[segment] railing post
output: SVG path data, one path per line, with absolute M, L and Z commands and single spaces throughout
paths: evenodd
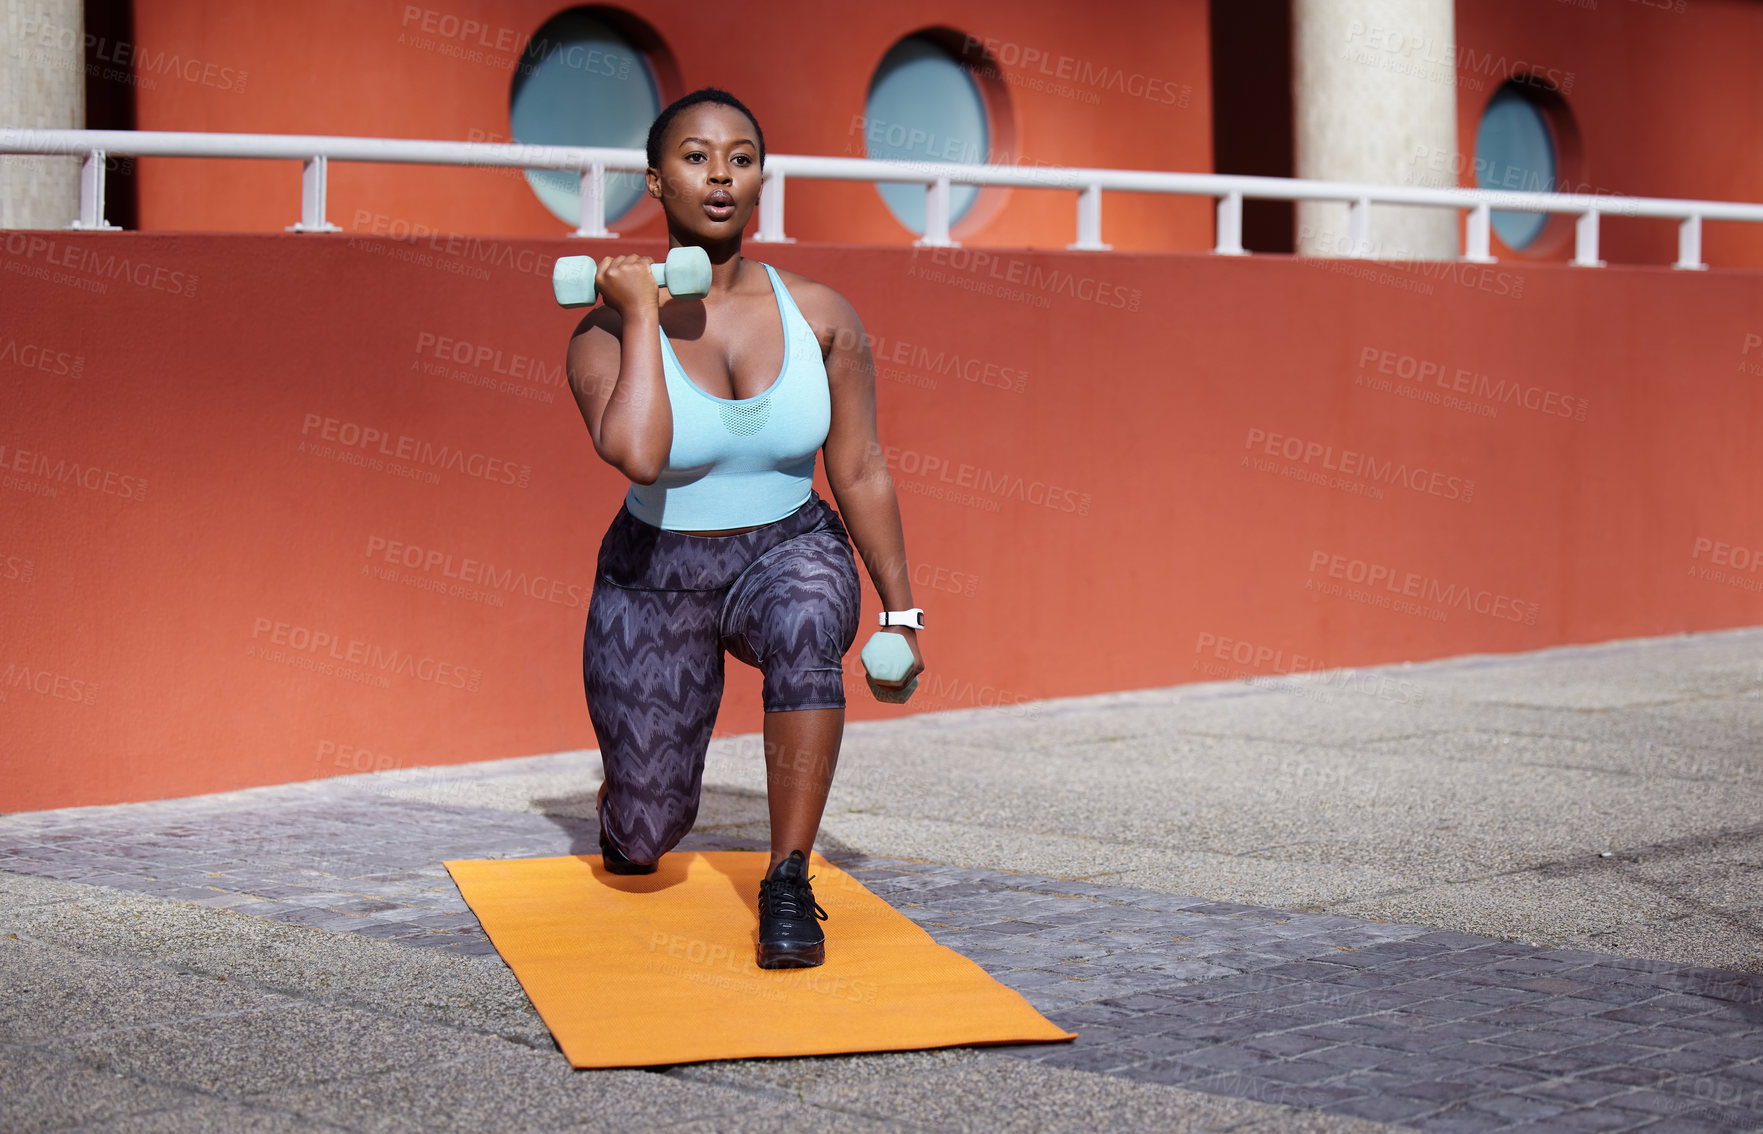
M 340 232 L 340 228 L 329 223 L 326 217 L 327 171 L 327 159 L 321 155 L 306 159 L 303 164 L 302 183 L 301 221 L 288 227 L 287 231 L 300 232 Z
M 1241 243 L 1243 200 L 1241 193 L 1231 192 L 1220 198 L 1217 204 L 1215 254 L 1238 256 L 1248 254 Z
M 1581 214 L 1577 219 L 1574 264 L 1578 266 L 1599 267 L 1606 265 L 1599 257 L 1599 211 L 1594 209 Z
M 1491 255 L 1491 211 L 1489 205 L 1484 202 L 1472 207 L 1466 220 L 1464 261 L 1475 263 L 1494 263 L 1497 259 Z
M 1107 250 L 1112 247 L 1102 241 L 1101 196 L 1101 186 L 1093 183 L 1079 191 L 1078 208 L 1077 241 L 1067 247 L 1071 250 Z
M 1371 200 L 1363 197 L 1350 203 L 1348 222 L 1348 257 L 1353 258 L 1365 258 L 1370 256 L 1370 216 Z
M 79 217 L 67 227 L 72 229 L 117 231 L 119 227 L 106 222 L 104 214 L 106 152 L 102 150 L 91 150 L 84 158 L 81 171 Z
M 605 223 L 605 166 L 601 163 L 592 163 L 580 173 L 579 188 L 580 213 L 577 229 L 570 235 L 583 238 L 613 238 L 619 234 L 607 230 Z
M 1706 270 L 1709 266 L 1702 261 L 1702 217 L 1698 214 L 1693 214 L 1681 220 L 1679 231 L 1679 255 L 1674 267 L 1683 270 Z
M 784 219 L 785 175 L 781 172 L 770 172 L 763 176 L 759 210 L 759 228 L 754 238 L 755 242 L 776 243 L 790 243 L 795 241 L 785 235 Z
M 925 232 L 923 238 L 914 243 L 921 246 L 955 246 L 949 235 L 951 183 L 948 178 L 942 177 L 928 183 L 925 216 Z

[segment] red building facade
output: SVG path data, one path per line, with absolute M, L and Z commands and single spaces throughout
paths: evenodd
M 589 8 L 644 55 L 664 101 L 705 84 L 732 89 L 760 114 L 771 152 L 862 156 L 879 124 L 865 118 L 867 90 L 884 56 L 907 36 L 932 35 L 969 66 L 984 96 L 992 131 L 987 159 L 1008 164 L 1291 174 L 1290 17 L 1286 0 L 1137 0 L 1099 15 L 1073 4 L 946 0 L 867 6 L 772 4 L 730 23 L 679 0 Z M 1579 192 L 1727 200 L 1763 199 L 1763 5 L 1750 0 L 1458 0 L 1454 50 L 1342 29 L 1343 45 L 1368 51 L 1368 66 L 1454 68 L 1459 107 L 1458 152 L 1416 152 L 1397 178 L 1414 184 L 1475 184 L 1477 124 L 1501 85 L 1515 81 L 1547 102 L 1559 154 L 1554 187 Z M 205 0 L 137 0 L 128 16 L 136 76 L 132 123 L 142 129 L 326 134 L 492 141 L 510 141 L 510 85 L 536 32 L 561 10 L 554 0 L 318 0 L 302 5 L 242 7 Z M 347 231 L 385 235 L 444 231 L 540 236 L 567 232 L 516 172 L 338 164 L 331 169 L 331 219 Z M 298 178 L 285 165 L 160 159 L 139 163 L 138 216 L 142 228 L 279 231 L 298 215 Z M 867 184 L 796 182 L 789 187 L 788 232 L 797 240 L 899 244 L 914 239 Z M 1073 194 L 1031 189 L 988 189 L 953 235 L 966 244 L 1063 248 L 1075 234 Z M 1212 246 L 1213 214 L 1207 201 L 1110 193 L 1103 235 L 1118 250 L 1201 250 Z M 1669 264 L 1676 250 L 1672 223 L 1608 216 L 1602 250 L 1610 262 Z M 1763 234 L 1750 225 L 1709 225 L 1705 257 L 1714 265 L 1763 265 Z M 1495 253 L 1522 260 L 1564 260 L 1571 255 L 1571 219 L 1560 218 L 1529 248 Z M 660 236 L 656 211 L 644 205 L 612 224 L 625 236 Z M 1276 224 L 1259 248 L 1290 250 Z

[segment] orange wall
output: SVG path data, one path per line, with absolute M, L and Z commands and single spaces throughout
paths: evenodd
M 1594 6 L 1529 0 L 1459 1 L 1457 5 L 1459 148 L 1471 161 L 1480 114 L 1501 83 L 1516 67 L 1551 78 L 1562 87 L 1578 130 L 1581 161 L 1569 174 L 1572 189 L 1585 193 L 1738 201 L 1763 201 L 1763 46 L 1763 5 L 1751 0 L 1607 0 Z M 1677 258 L 1677 226 L 1673 221 L 1606 216 L 1601 224 L 1600 255 L 1609 262 L 1669 264 Z M 1715 266 L 1763 266 L 1763 226 L 1712 222 L 1704 226 L 1704 260 Z M 1573 218 L 1562 217 L 1538 240 L 1535 253 L 1496 249 L 1502 258 L 1566 260 L 1573 255 Z M 1474 185 L 1472 168 L 1460 183 Z
M 1756 454 L 1763 449 L 1763 275 L 1654 269 L 1465 268 L 1445 278 L 1375 265 L 1149 254 L 997 253 L 797 245 L 761 254 L 839 287 L 877 338 L 882 435 L 895 467 L 931 669 L 906 711 L 873 702 L 849 658 L 854 719 L 1261 674 L 1763 623 L 1763 530 Z M 444 764 L 594 746 L 579 673 L 586 587 L 624 483 L 597 459 L 557 367 L 576 316 L 551 305 L 546 278 L 563 241 L 399 242 L 343 236 L 206 236 L 0 233 L 0 371 L 0 811 L 163 797 L 317 777 L 372 766 Z M 758 729 L 758 674 L 732 661 L 722 732 Z M 379 577 L 392 543 L 415 548 L 413 566 Z
M 861 118 L 874 68 L 899 38 L 935 25 L 990 43 L 999 64 L 1012 134 L 994 160 L 1042 165 L 1209 170 L 1211 151 L 1205 0 L 1129 0 L 1100 21 L 1062 1 L 910 0 L 882 5 L 777 3 L 724 18 L 685 0 L 656 0 L 633 7 L 667 47 L 665 100 L 706 84 L 730 88 L 759 114 L 771 152 L 864 156 Z M 168 51 L 219 65 L 210 82 L 161 77 L 139 87 L 139 129 L 321 134 L 508 141 L 510 81 L 521 43 L 564 6 L 553 0 L 317 0 L 291 5 L 238 4 L 223 0 L 139 0 L 134 32 L 149 61 Z M 545 236 L 565 232 L 516 172 L 339 164 L 331 166 L 329 219 L 350 231 L 427 229 Z M 289 163 L 195 162 L 175 159 L 140 163 L 141 224 L 148 229 L 279 231 L 299 216 L 299 168 Z M 787 232 L 800 239 L 893 243 L 911 241 L 869 185 L 795 182 L 788 188 Z M 1119 196 L 1108 203 L 1105 237 L 1120 247 L 1204 248 L 1212 245 L 1211 203 Z M 957 236 L 990 244 L 1064 246 L 1076 238 L 1074 193 L 997 189 L 996 212 L 987 224 Z M 628 235 L 661 235 L 658 214 L 644 208 L 642 218 L 618 226 Z M 1062 58 L 1079 82 L 1057 80 Z

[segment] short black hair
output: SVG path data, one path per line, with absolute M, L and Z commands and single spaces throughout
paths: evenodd
M 646 158 L 650 168 L 659 168 L 665 135 L 672 121 L 680 112 L 693 106 L 707 103 L 729 107 L 746 116 L 752 124 L 755 132 L 761 168 L 764 162 L 765 144 L 762 129 L 752 111 L 732 94 L 719 88 L 706 87 L 682 96 L 662 110 L 650 127 L 646 145 Z

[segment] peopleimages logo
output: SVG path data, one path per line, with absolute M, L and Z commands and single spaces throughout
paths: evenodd
M 0 674 L 0 691 L 21 690 L 51 699 L 68 701 L 89 706 L 94 705 L 98 687 L 96 683 L 25 663 L 9 662 Z
M 12 231 L 5 234 L 3 248 L 8 255 L 23 257 L 20 266 L 35 266 L 39 261 L 43 268 L 65 268 L 85 275 L 83 282 L 96 285 L 101 294 L 104 285 L 98 284 L 99 279 L 123 282 L 181 297 L 194 297 L 199 278 L 194 274 L 155 265 L 112 252 L 100 252 L 91 247 L 62 242 L 33 232 Z
M 301 431 L 302 438 L 299 451 L 306 452 L 310 443 L 315 455 L 328 456 L 331 445 L 344 452 L 356 451 L 357 455 L 406 461 L 433 469 L 444 469 L 489 482 L 525 488 L 530 487 L 532 467 L 443 444 L 438 445 L 406 434 L 393 435 L 384 429 L 309 412 L 304 415 Z M 329 442 L 330 446 L 320 446 L 317 442 Z
M 39 495 L 56 496 L 56 486 L 72 485 L 97 493 L 136 502 L 144 501 L 147 491 L 146 478 L 97 465 L 0 443 L 0 473 L 12 473 L 38 478 Z M 6 480 L 19 479 L 8 476 Z
M 1267 456 L 1307 464 L 1316 463 L 1321 469 L 1386 485 L 1399 485 L 1415 492 L 1468 503 L 1472 501 L 1476 482 L 1471 479 L 1388 459 L 1382 460 L 1368 454 L 1349 449 L 1338 450 L 1332 445 L 1250 427 L 1244 449 L 1259 449 Z M 1242 463 L 1249 464 L 1249 458 L 1245 456 Z
M 1368 345 L 1361 348 L 1358 366 L 1362 374 L 1382 375 L 1423 386 L 1429 384 L 1443 390 L 1497 405 L 1515 406 L 1545 415 L 1584 422 L 1589 404 L 1585 398 L 1541 387 L 1504 379 L 1495 380 L 1487 374 L 1468 369 Z
M 958 247 L 939 246 L 927 249 L 914 246 L 909 273 L 942 282 L 942 274 L 930 275 L 936 269 L 943 269 L 991 287 L 994 283 L 1022 289 L 1026 293 L 1043 298 L 1062 295 L 1084 302 L 1131 312 L 1139 311 L 1142 299 L 1142 290 L 1120 285 L 1014 257 Z
M 942 484 L 1024 502 L 1059 512 L 1087 515 L 1091 502 L 1091 494 L 1015 474 L 966 463 L 952 464 L 948 459 L 894 446 L 884 446 L 883 451 L 884 461 L 889 470 L 910 476 L 935 477 Z
M 428 225 L 364 209 L 357 209 L 353 215 L 351 229 L 354 234 L 387 238 L 432 253 L 413 262 L 484 280 L 490 279 L 485 265 L 549 279 L 556 257 L 528 248 L 514 246 L 504 241 L 454 233 L 445 233 Z M 373 250 L 352 238 L 349 247 Z
M 0 581 L 26 583 L 34 581 L 37 576 L 36 564 L 34 560 L 0 551 Z
M 1402 571 L 1388 565 L 1317 550 L 1310 555 L 1308 571 L 1313 578 L 1305 583 L 1305 590 L 1316 589 L 1316 576 L 1366 587 L 1375 593 L 1380 587 L 1391 595 L 1437 605 L 1443 608 L 1459 608 L 1496 619 L 1534 626 L 1541 604 L 1411 571 Z
M 1362 44 L 1366 49 L 1400 57 L 1412 63 L 1429 65 L 1435 68 L 1433 75 L 1455 74 L 1460 82 L 1465 75 L 1480 75 L 1499 81 L 1511 81 L 1539 87 L 1557 89 L 1563 94 L 1572 94 L 1575 72 L 1486 52 L 1478 52 L 1471 47 L 1440 40 L 1406 29 L 1367 24 L 1358 19 L 1348 23 L 1342 57 L 1349 58 L 1354 44 Z M 1426 72 L 1416 69 L 1415 74 L 1425 76 Z M 1471 89 L 1481 89 L 1479 83 Z
M 541 359 L 497 347 L 444 336 L 428 331 L 418 332 L 415 353 L 420 357 L 426 356 L 442 362 L 453 362 L 481 372 L 562 388 L 568 386 L 562 362 L 552 365 Z
M 75 355 L 70 352 L 14 339 L 0 338 L 0 364 L 8 364 L 39 371 L 52 376 L 78 378 L 84 373 L 84 355 Z
M 157 51 L 128 41 L 112 41 L 69 25 L 54 23 L 40 9 L 35 20 L 25 20 L 19 30 L 19 46 L 14 57 L 25 59 L 34 39 L 37 50 L 33 61 L 39 67 L 57 65 L 57 61 L 71 69 L 84 70 L 89 76 L 139 85 L 150 91 L 158 87 L 147 75 L 173 78 L 225 92 L 244 93 L 249 76 L 246 71 L 168 50 Z
M 1697 536 L 1693 544 L 1689 574 L 1693 577 L 1752 591 L 1763 590 L 1763 549 L 1755 549 L 1706 536 Z
M 1284 649 L 1257 645 L 1251 642 L 1207 632 L 1199 632 L 1196 639 L 1195 651 L 1196 655 L 1209 652 L 1219 660 L 1232 662 L 1258 670 L 1269 669 L 1276 674 L 1300 673 L 1329 668 L 1316 658 L 1294 653 L 1288 656 Z
M 391 569 L 403 568 L 467 586 L 484 588 L 504 594 L 516 593 L 551 604 L 586 609 L 591 595 L 591 584 L 575 583 L 505 567 L 440 548 L 422 546 L 373 534 L 367 540 L 364 557 L 370 563 L 362 565 L 365 572 L 371 564 L 382 564 Z
M 952 350 L 934 348 L 904 340 L 841 329 L 835 335 L 835 344 L 842 349 L 854 349 L 859 339 L 868 346 L 879 373 L 885 373 L 890 365 L 925 375 L 958 378 L 976 386 L 1018 393 L 1026 393 L 1029 374 L 1028 370 Z M 927 384 L 935 390 L 935 380 Z
M 1012 84 L 1063 95 L 1068 88 L 1060 86 L 1060 82 L 1071 84 L 1072 93 L 1086 95 L 1083 101 L 1099 102 L 1094 92 L 1116 92 L 1155 103 L 1186 108 L 1190 105 L 1193 89 L 1190 85 L 1113 66 L 989 37 L 965 36 L 961 51 L 963 58 L 983 77 L 1012 81 Z M 1003 73 L 988 63 L 988 57 L 1007 67 L 1036 71 L 1044 82 L 1023 82 L 1028 76 Z M 1056 80 L 1049 87 L 1044 80 Z
M 506 26 L 492 27 L 482 21 L 415 5 L 405 5 L 399 26 L 406 35 L 413 32 L 505 53 L 520 52 L 531 41 L 530 33 Z
M 479 693 L 483 673 L 481 669 L 341 634 L 265 617 L 254 618 L 248 656 L 328 673 L 337 662 L 358 669 L 361 677 L 410 676 L 427 683 Z M 384 688 L 384 682 L 363 681 Z
M 1738 368 L 1739 372 L 1763 377 L 1763 334 L 1751 332 L 1744 335 Z M 1757 352 L 1758 357 L 1751 358 L 1753 351 Z

